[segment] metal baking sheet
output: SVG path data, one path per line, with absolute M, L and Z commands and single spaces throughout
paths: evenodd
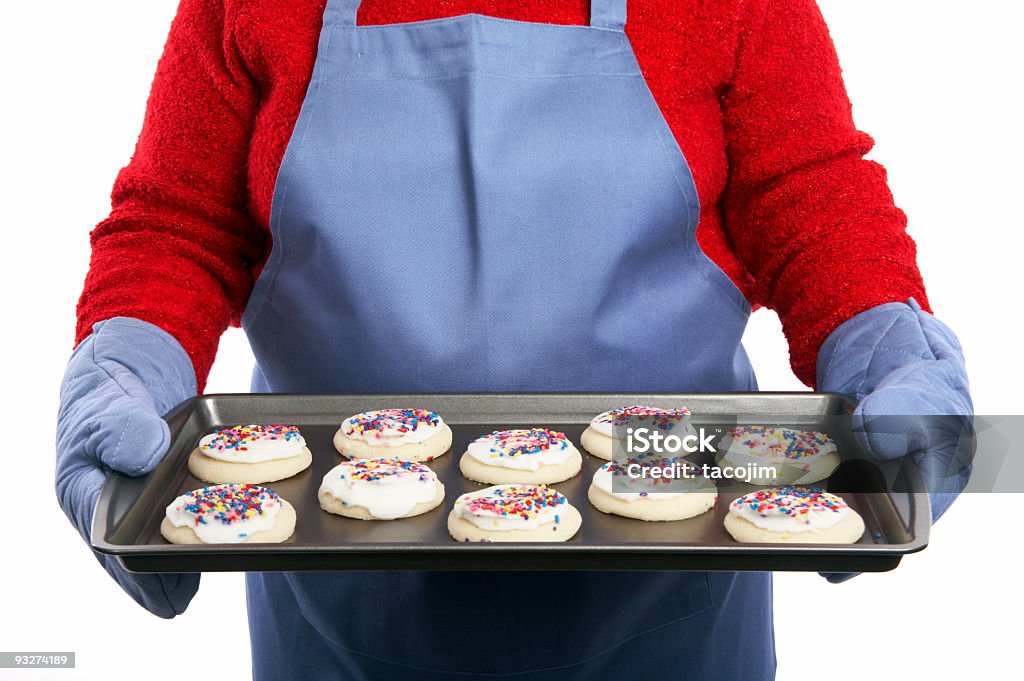
M 699 517 L 673 522 L 646 522 L 600 513 L 587 502 L 587 490 L 594 472 L 604 461 L 584 453 L 578 438 L 594 414 L 628 404 L 690 408 L 694 424 L 726 429 L 741 415 L 756 415 L 752 422 L 777 416 L 788 425 L 829 431 L 843 456 L 857 448 L 851 432 L 835 432 L 836 415 L 848 414 L 854 404 L 843 395 L 816 393 L 745 393 L 741 394 L 455 394 L 433 395 L 205 395 L 185 402 L 167 416 L 173 440 L 168 455 L 152 473 L 139 479 L 112 474 L 101 493 L 91 530 L 94 549 L 115 556 L 129 571 L 145 572 L 361 570 L 711 570 L 885 571 L 896 567 L 903 555 L 921 550 L 927 545 L 930 513 L 919 477 L 906 473 L 898 492 L 873 492 L 859 481 L 829 479 L 828 489 L 836 489 L 865 520 L 866 531 L 859 543 L 848 545 L 739 544 L 730 537 L 721 525 L 730 501 L 751 489 L 737 483 L 721 488 L 717 507 Z M 298 519 L 294 536 L 280 544 L 172 545 L 163 539 L 158 529 L 166 507 L 176 496 L 205 485 L 187 471 L 187 458 L 202 436 L 219 428 L 250 423 L 287 423 L 299 426 L 313 455 L 312 467 L 292 478 L 267 485 L 295 506 Z M 457 464 L 469 441 L 499 428 L 547 426 L 565 432 L 584 454 L 583 472 L 570 480 L 554 485 L 583 515 L 581 531 L 566 543 L 459 543 L 449 536 L 445 520 L 457 496 L 485 486 L 464 479 Z M 434 409 L 453 428 L 453 449 L 429 463 L 447 488 L 443 505 L 421 516 L 390 521 L 349 519 L 321 511 L 316 494 L 324 474 L 342 460 L 331 441 L 342 419 L 361 411 L 397 407 Z

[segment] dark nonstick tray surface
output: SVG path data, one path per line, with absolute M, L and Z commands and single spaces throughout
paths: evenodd
M 726 430 L 736 422 L 781 424 L 829 432 L 844 457 L 859 451 L 851 432 L 836 428 L 854 404 L 843 395 L 816 393 L 746 393 L 738 394 L 488 394 L 406 395 L 208 395 L 190 399 L 167 416 L 173 440 L 168 455 L 151 474 L 136 479 L 112 473 L 100 496 L 91 532 L 94 549 L 115 556 L 129 571 L 148 572 L 355 570 L 724 570 L 887 571 L 897 566 L 902 556 L 927 546 L 930 512 L 920 479 L 910 473 L 897 492 L 871 491 L 872 487 L 834 479 L 819 484 L 838 491 L 865 520 L 866 531 L 859 543 L 849 545 L 737 544 L 721 525 L 731 500 L 753 489 L 737 483 L 721 487 L 717 506 L 701 516 L 676 522 L 646 522 L 600 513 L 589 504 L 586 494 L 594 472 L 604 461 L 588 455 L 578 442 L 592 416 L 615 407 L 634 404 L 691 409 L 694 425 Z M 205 485 L 188 472 L 187 458 L 202 436 L 218 428 L 251 423 L 286 423 L 299 426 L 313 455 L 313 466 L 293 478 L 267 484 L 296 508 L 298 519 L 294 536 L 281 544 L 173 545 L 163 540 L 158 528 L 167 505 L 179 495 Z M 463 479 L 457 462 L 471 440 L 499 428 L 545 426 L 565 432 L 584 455 L 583 472 L 573 479 L 554 485 L 583 515 L 581 532 L 565 543 L 460 543 L 450 538 L 445 521 L 456 497 L 486 486 Z M 324 474 L 342 460 L 331 441 L 343 418 L 369 409 L 422 407 L 438 412 L 454 431 L 452 450 L 429 463 L 446 487 L 444 504 L 421 516 L 390 521 L 349 519 L 321 511 L 316 494 Z

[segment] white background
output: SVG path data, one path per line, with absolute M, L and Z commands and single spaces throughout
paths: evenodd
M 249 677 L 242 576 L 209 574 L 185 616 L 163 622 L 140 609 L 105 576 L 58 508 L 52 491 L 54 422 L 60 378 L 73 341 L 74 308 L 88 263 L 88 231 L 107 214 L 112 179 L 133 151 L 148 88 L 177 0 L 73 2 L 53 1 L 5 3 L 0 22 L 3 240 L 0 253 L 4 327 L 0 340 L 4 374 L 0 397 L 14 437 L 3 454 L 6 482 L 0 530 L 0 650 L 78 651 L 78 669 L 55 672 L 0 671 L 2 679 L 174 679 L 204 669 L 220 669 L 227 679 Z M 908 213 L 935 311 L 964 341 L 978 413 L 1022 413 L 1019 306 L 1021 262 L 1022 121 L 1020 3 L 993 0 L 963 1 L 821 0 L 840 53 L 859 126 L 878 139 L 873 157 L 887 166 L 897 202 Z M 834 679 L 915 677 L 945 679 L 1019 673 L 1020 614 L 1023 610 L 1016 514 L 1024 498 L 973 495 L 961 499 L 935 529 L 927 551 L 907 558 L 897 570 L 834 586 L 811 574 L 779 574 L 776 585 L 779 679 L 797 679 L 825 671 Z M 754 314 L 746 342 L 764 389 L 799 388 L 788 368 L 786 346 L 773 313 Z M 241 332 L 226 334 L 208 387 L 212 392 L 247 390 L 251 356 Z M 722 641 L 742 653 L 742 641 Z

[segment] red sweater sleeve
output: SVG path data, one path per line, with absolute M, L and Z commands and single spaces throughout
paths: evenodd
M 156 73 L 141 134 L 129 165 L 120 172 L 112 192 L 112 214 L 91 233 L 92 261 L 78 309 L 77 341 L 81 341 L 98 321 L 115 316 L 135 317 L 159 326 L 178 339 L 191 358 L 202 390 L 223 330 L 239 317 L 253 285 L 252 264 L 259 261 L 266 246 L 266 231 L 254 224 L 247 207 L 246 160 L 257 96 L 232 47 L 233 41 L 223 0 L 182 0 Z
M 724 197 L 725 226 L 734 248 L 754 279 L 753 300 L 777 311 L 789 342 L 793 372 L 808 385 L 815 385 L 816 352 L 828 334 L 842 322 L 870 307 L 913 297 L 927 307 L 913 240 L 906 234 L 906 217 L 894 204 L 883 167 L 863 157 L 874 145 L 870 137 L 855 128 L 835 49 L 815 0 L 746 0 L 741 26 L 734 77 L 722 100 L 730 168 L 729 185 Z

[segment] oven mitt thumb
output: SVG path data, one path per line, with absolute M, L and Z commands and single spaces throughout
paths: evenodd
M 819 390 L 853 395 L 860 401 L 854 412 L 852 426 L 861 447 L 870 458 L 887 462 L 909 456 L 919 469 L 930 497 L 932 521 L 939 519 L 968 482 L 974 450 L 973 431 L 973 411 L 962 348 L 952 331 L 910 299 L 907 303 L 884 304 L 861 313 L 842 324 L 830 334 L 818 353 L 817 374 Z M 853 575 L 825 575 L 831 581 L 841 581 Z
M 150 323 L 119 316 L 95 325 L 92 334 L 73 351 L 61 387 L 57 434 L 56 491 L 60 505 L 82 537 L 88 542 L 95 506 L 109 470 L 140 477 L 153 469 L 167 452 L 170 440 L 168 427 L 161 415 L 197 393 L 195 374 L 188 355 L 173 337 Z M 183 612 L 198 589 L 199 574 L 137 574 L 126 571 L 112 556 L 94 553 L 105 569 L 132 598 L 155 615 L 169 619 Z

